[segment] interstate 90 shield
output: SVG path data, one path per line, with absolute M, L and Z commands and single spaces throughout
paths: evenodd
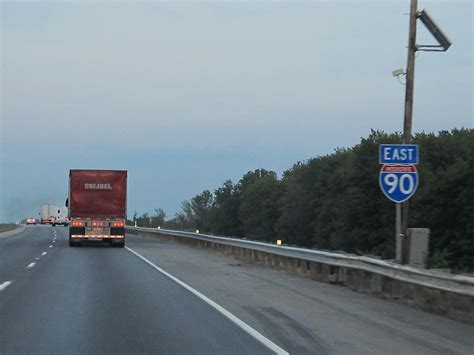
M 379 176 L 379 183 L 383 193 L 384 193 L 387 198 L 394 202 L 399 203 L 406 201 L 414 195 L 418 185 L 418 174 L 415 165 L 388 165 L 386 164 L 382 166 Z

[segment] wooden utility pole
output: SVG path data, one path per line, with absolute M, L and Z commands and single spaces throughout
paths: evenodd
M 412 122 L 413 106 L 414 84 L 415 54 L 416 50 L 416 36 L 417 14 L 417 6 L 418 0 L 411 0 L 409 27 L 408 50 L 406 76 L 405 110 L 404 117 L 403 144 L 410 144 L 412 140 Z M 409 211 L 409 200 L 402 203 L 401 234 L 401 240 L 402 264 L 408 263 L 408 248 L 407 235 Z

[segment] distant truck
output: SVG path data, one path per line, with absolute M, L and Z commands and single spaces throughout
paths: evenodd
M 90 240 L 96 240 L 107 241 L 113 246 L 124 247 L 125 243 L 125 229 L 126 213 L 127 191 L 127 171 L 119 170 L 70 170 L 69 177 L 69 196 L 66 204 L 69 208 L 69 246 L 72 247 L 81 245 L 83 241 Z
M 66 226 L 69 224 L 68 209 L 67 207 L 59 207 L 57 211 L 57 216 L 55 222 L 55 224 L 58 224 Z
M 57 205 L 48 203 L 49 204 L 44 204 L 41 206 L 40 219 L 40 223 L 43 224 L 51 224 L 51 225 L 55 224 L 55 221 L 58 215 L 58 207 Z

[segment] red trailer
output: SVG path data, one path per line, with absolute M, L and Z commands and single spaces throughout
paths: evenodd
M 70 170 L 69 177 L 69 196 L 68 201 L 70 226 L 69 227 L 69 246 L 74 246 L 79 245 L 85 240 L 95 240 L 108 241 L 115 246 L 124 247 L 125 241 L 126 204 L 127 192 L 127 171 L 119 170 Z

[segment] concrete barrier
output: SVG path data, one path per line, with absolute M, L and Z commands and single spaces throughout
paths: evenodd
M 426 310 L 432 311 L 443 314 L 448 314 L 474 321 L 474 278 L 470 277 L 443 273 L 400 265 L 395 263 L 366 257 L 327 252 L 318 250 L 275 245 L 271 244 L 234 238 L 220 237 L 188 232 L 136 227 L 127 227 L 127 233 L 132 234 L 170 239 L 199 248 L 213 249 L 226 254 L 260 263 L 274 269 L 294 272 L 317 281 L 347 286 L 354 291 L 379 295 L 387 298 L 404 300 L 417 305 Z

